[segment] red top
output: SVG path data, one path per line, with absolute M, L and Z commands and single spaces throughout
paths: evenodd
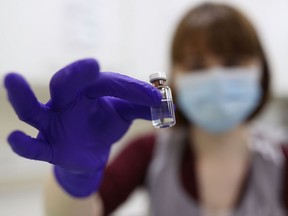
M 99 192 L 103 201 L 104 209 L 104 215 L 108 215 L 113 212 L 116 208 L 122 204 L 137 187 L 143 186 L 145 181 L 150 162 L 152 159 L 155 141 L 155 134 L 150 134 L 150 135 L 138 138 L 130 143 L 108 166 L 105 171 L 101 187 Z M 196 175 L 193 154 L 189 153 L 192 152 L 187 150 L 183 152 L 181 165 L 181 169 L 179 172 L 182 186 L 193 199 L 199 201 L 199 198 L 197 188 Z M 288 146 L 283 146 L 282 149 L 286 159 L 284 172 L 284 183 L 282 199 L 284 205 L 288 210 Z M 240 203 L 245 191 L 249 174 L 249 172 L 242 185 L 242 188 L 236 205 Z M 190 174 L 194 172 L 194 176 Z M 188 145 L 186 145 L 188 150 Z

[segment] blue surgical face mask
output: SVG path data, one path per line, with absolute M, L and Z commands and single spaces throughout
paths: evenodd
M 177 103 L 178 107 L 190 122 L 208 132 L 216 134 L 227 132 L 243 122 L 249 117 L 259 103 L 262 93 L 260 83 L 261 68 L 257 65 L 246 67 L 236 67 L 232 68 L 218 67 L 210 68 L 205 70 L 189 72 L 176 76 L 176 85 Z

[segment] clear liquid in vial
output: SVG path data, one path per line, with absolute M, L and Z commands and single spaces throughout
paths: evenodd
M 174 126 L 176 122 L 175 120 L 174 107 L 173 101 L 168 99 L 162 99 L 161 104 L 160 106 L 156 107 L 151 107 L 151 109 L 152 123 L 155 128 L 166 128 Z

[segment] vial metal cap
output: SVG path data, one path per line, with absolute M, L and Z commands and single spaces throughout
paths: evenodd
M 149 77 L 150 82 L 154 82 L 153 81 L 161 79 L 162 80 L 167 80 L 166 73 L 162 72 L 156 72 L 158 73 L 154 73 L 149 76 Z

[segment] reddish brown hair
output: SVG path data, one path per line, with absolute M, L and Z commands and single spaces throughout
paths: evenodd
M 267 60 L 261 44 L 256 32 L 253 26 L 245 16 L 233 7 L 227 5 L 216 3 L 204 3 L 189 11 L 180 22 L 176 30 L 172 43 L 171 57 L 172 69 L 176 65 L 180 65 L 187 70 L 191 69 L 191 59 L 195 58 L 199 58 L 208 54 L 213 54 L 227 60 L 256 58 L 259 59 L 262 67 L 262 76 L 261 80 L 262 96 L 259 104 L 249 117 L 248 120 L 252 119 L 261 112 L 268 100 L 270 92 L 270 72 Z M 176 111 L 177 125 L 188 125 L 188 121 L 178 109 Z M 171 79 L 173 81 L 173 70 Z M 172 89 L 174 89 L 172 82 L 171 84 Z

